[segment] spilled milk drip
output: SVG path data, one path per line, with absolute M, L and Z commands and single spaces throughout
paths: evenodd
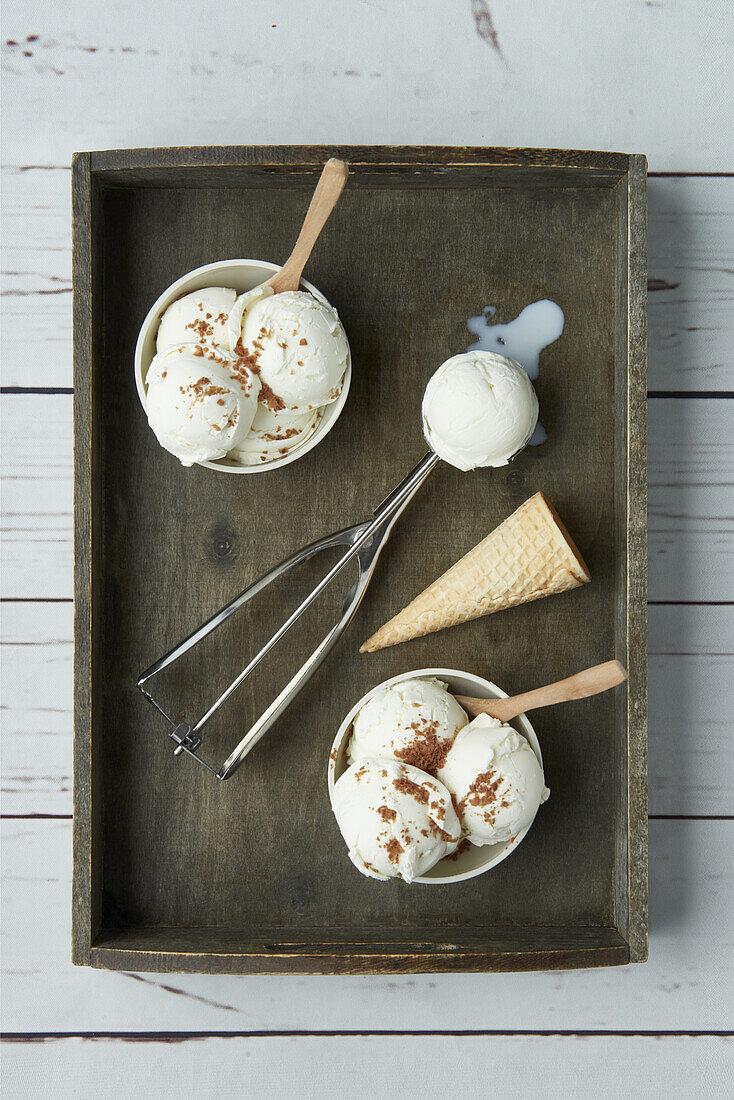
M 563 331 L 565 319 L 562 309 L 553 301 L 544 299 L 532 303 L 525 307 L 515 319 L 505 324 L 492 323 L 497 308 L 489 305 L 483 309 L 482 313 L 469 319 L 467 323 L 468 330 L 477 337 L 477 341 L 469 347 L 468 351 L 484 350 L 503 355 L 520 363 L 533 381 L 538 377 L 540 352 L 560 337 Z M 540 445 L 546 441 L 548 435 L 539 421 L 528 445 Z

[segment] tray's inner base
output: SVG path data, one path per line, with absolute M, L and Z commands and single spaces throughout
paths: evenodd
M 374 884 L 352 868 L 330 810 L 326 786 L 327 755 L 335 732 L 352 703 L 380 680 L 411 669 L 441 665 L 479 673 L 512 692 L 559 678 L 617 653 L 614 598 L 620 555 L 614 486 L 615 359 L 618 195 L 609 177 L 579 188 L 497 183 L 497 175 L 430 173 L 418 188 L 410 171 L 352 179 L 309 264 L 308 276 L 338 307 L 351 343 L 355 371 L 343 417 L 320 447 L 286 469 L 248 477 L 183 468 L 157 445 L 138 403 L 131 369 L 137 331 L 152 301 L 173 279 L 200 264 L 231 256 L 277 259 L 288 255 L 308 200 L 313 177 L 281 175 L 278 188 L 262 187 L 262 172 L 231 186 L 209 168 L 206 188 L 147 187 L 121 179 L 98 182 L 94 294 L 95 339 L 93 435 L 100 458 L 95 467 L 94 803 L 104 820 L 96 889 L 108 946 L 144 935 L 165 952 L 166 929 L 201 927 L 200 946 L 230 937 L 241 953 L 313 942 L 374 943 L 375 929 L 387 929 L 399 944 L 468 943 L 469 929 L 490 950 L 496 928 L 579 929 L 579 935 L 613 929 L 625 821 L 615 811 L 615 761 L 626 761 L 624 720 L 609 694 L 538 714 L 536 724 L 552 796 L 518 851 L 489 874 L 443 889 Z M 527 450 L 508 468 L 464 474 L 441 464 L 394 530 L 356 622 L 309 687 L 230 781 L 218 783 L 189 759 L 173 757 L 166 726 L 135 689 L 137 674 L 270 566 L 319 536 L 365 518 L 425 451 L 420 422 L 421 393 L 435 367 L 470 343 L 465 321 L 491 304 L 503 322 L 543 296 L 560 303 L 566 317 L 566 332 L 542 357 L 537 389 L 548 443 Z M 549 495 L 589 564 L 594 581 L 584 588 L 364 657 L 358 644 L 534 493 L 542 489 Z M 313 580 L 308 572 L 239 613 L 170 687 L 173 704 L 195 719 Z M 217 766 L 336 617 L 344 589 L 325 600 L 278 651 L 279 666 L 268 665 L 205 733 L 205 756 Z

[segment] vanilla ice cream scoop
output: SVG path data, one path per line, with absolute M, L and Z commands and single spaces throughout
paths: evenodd
M 255 360 L 263 385 L 273 393 L 288 411 L 307 412 L 335 401 L 340 394 L 349 356 L 347 338 L 336 311 L 325 302 L 304 291 L 287 291 L 249 300 L 241 320 L 240 342 L 247 353 Z M 233 309 L 228 341 L 237 347 L 239 305 Z
M 230 453 L 230 458 L 244 465 L 253 465 L 282 458 L 310 438 L 319 423 L 320 415 L 318 410 L 300 413 L 291 413 L 287 411 L 273 411 L 265 405 L 260 403 L 248 434 L 239 446 Z
M 448 359 L 431 378 L 425 392 L 422 409 L 424 433 L 427 441 L 436 454 L 458 469 L 466 471 L 481 467 L 505 465 L 527 443 L 535 428 L 538 417 L 538 402 L 530 379 L 520 364 L 492 352 L 470 351 Z
M 244 442 L 257 410 L 260 382 L 256 374 L 251 373 L 228 354 L 199 345 L 185 344 L 155 355 L 146 377 L 146 410 L 150 425 L 161 445 L 179 459 L 184 466 L 221 458 Z
M 161 317 L 156 342 L 157 351 L 162 352 L 171 347 L 189 343 L 204 345 L 214 348 L 229 349 L 228 334 L 229 315 L 237 297 L 235 289 L 212 286 L 186 294 L 171 303 Z
M 417 768 L 392 760 L 366 759 L 355 762 L 338 779 L 333 789 L 332 805 L 339 827 L 348 847 L 350 860 L 364 875 L 382 880 L 397 877 L 409 883 L 432 868 L 441 859 L 455 850 L 461 835 L 461 828 L 448 791 L 443 784 Z
M 437 776 L 452 794 L 465 834 L 472 843 L 479 846 L 507 842 L 515 837 L 532 823 L 540 804 L 546 801 L 550 792 L 545 786 L 542 767 L 528 741 L 511 727 L 485 714 L 481 714 L 459 731 Z
M 393 758 L 433 774 L 440 768 L 457 733 L 468 721 L 467 715 L 449 692 L 445 683 L 431 678 L 415 678 L 383 686 L 374 692 L 355 717 L 348 749 L 348 758 L 351 762 L 365 758 Z

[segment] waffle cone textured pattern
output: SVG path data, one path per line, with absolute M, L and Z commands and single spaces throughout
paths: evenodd
M 381 628 L 361 646 L 361 652 L 371 652 L 451 626 L 550 595 L 570 590 L 589 582 L 591 578 L 587 567 L 549 500 L 540 491 L 524 503 L 498 527 Z

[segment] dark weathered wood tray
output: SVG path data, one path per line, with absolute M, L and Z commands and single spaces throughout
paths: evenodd
M 570 968 L 640 961 L 646 956 L 645 504 L 645 162 L 643 156 L 511 149 L 243 147 L 97 152 L 76 155 L 73 172 L 75 335 L 76 613 L 74 962 L 118 969 L 339 973 Z M 269 566 L 324 533 L 364 519 L 424 452 L 419 411 L 423 386 L 438 364 L 467 345 L 466 319 L 493 303 L 503 321 L 544 295 L 560 303 L 568 319 L 562 340 L 545 353 L 537 387 L 548 443 L 527 450 L 506 469 L 463 474 L 442 464 L 396 526 L 355 624 L 297 702 L 230 781 L 219 783 L 186 757 L 174 758 L 163 723 L 134 687 L 138 673 Z M 342 716 L 370 686 L 403 670 L 441 665 L 483 673 L 512 693 L 614 656 L 630 667 L 630 689 L 536 715 L 552 797 L 517 853 L 485 876 L 444 888 L 377 885 L 352 869 L 328 806 L 327 753 Z M 175 278 L 197 265 L 231 256 L 283 260 L 292 245 L 321 164 L 334 153 L 352 164 L 347 188 L 306 273 L 339 309 L 350 339 L 355 370 L 347 407 L 330 436 L 303 460 L 278 471 L 246 478 L 182 468 L 157 445 L 138 403 L 132 369 L 136 333 L 152 301 Z M 549 494 L 589 563 L 594 582 L 582 589 L 365 657 L 356 652 L 363 639 L 535 491 Z M 307 570 L 294 582 L 255 603 L 166 684 L 172 705 L 198 714 L 313 579 Z M 206 731 L 211 758 L 222 759 L 331 622 L 344 592 L 336 592 L 318 606 L 253 684 Z

